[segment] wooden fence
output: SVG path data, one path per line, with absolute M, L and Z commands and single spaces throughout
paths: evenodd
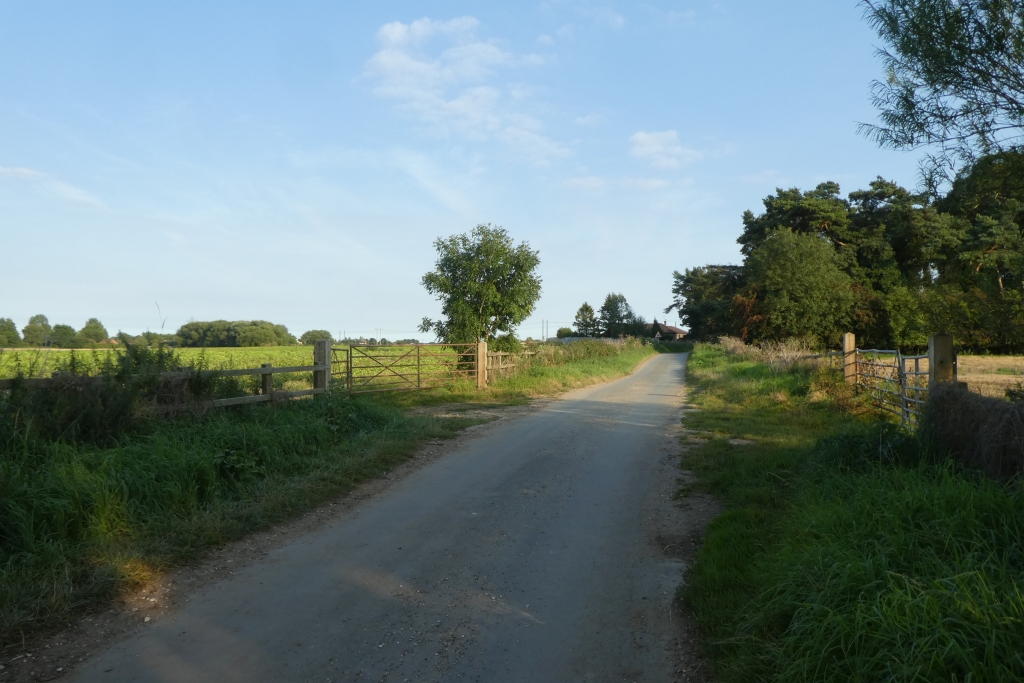
M 199 371 L 185 370 L 159 373 L 152 376 L 162 382 L 184 382 L 196 376 L 217 377 L 260 376 L 260 394 L 177 405 L 156 405 L 157 412 L 168 412 L 186 407 L 210 408 L 321 395 L 331 390 L 332 384 L 342 389 L 349 395 L 388 391 L 419 389 L 443 386 L 459 381 L 472 380 L 478 389 L 485 388 L 490 380 L 519 371 L 529 362 L 530 353 L 488 352 L 486 342 L 466 344 L 420 344 L 383 346 L 355 345 L 344 347 L 331 347 L 329 339 L 314 342 L 312 366 L 276 367 L 269 363 L 256 368 Z M 0 380 L 0 391 L 23 387 L 32 389 L 62 387 L 72 383 L 85 384 L 102 382 L 100 377 L 61 376 L 56 372 L 53 377 L 44 379 L 26 378 Z M 292 391 L 274 391 L 274 374 L 312 373 L 312 388 Z
M 939 382 L 957 381 L 957 363 L 951 334 L 934 334 L 929 339 L 929 353 L 921 355 L 906 355 L 898 350 L 862 349 L 857 347 L 854 334 L 848 333 L 843 336 L 843 363 L 846 382 L 870 393 L 875 406 L 899 416 L 905 425 L 916 424 L 920 411 L 926 400 L 930 388 Z

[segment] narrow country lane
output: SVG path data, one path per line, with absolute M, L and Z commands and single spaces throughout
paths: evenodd
M 651 359 L 633 375 L 613 383 L 573 392 L 528 415 L 503 421 L 319 529 L 292 540 L 228 578 L 198 590 L 163 616 L 84 663 L 70 678 L 79 682 L 372 681 L 479 681 L 483 683 L 607 681 L 674 681 L 678 656 L 671 601 L 682 576 L 682 561 L 664 554 L 656 520 L 675 484 L 676 433 L 684 394 L 686 354 L 664 354 Z

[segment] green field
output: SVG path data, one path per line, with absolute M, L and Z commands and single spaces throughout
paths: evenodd
M 278 366 L 312 365 L 313 361 L 313 350 L 311 346 L 281 346 L 277 347 L 241 347 L 196 349 L 192 348 L 176 349 L 176 353 L 184 364 L 202 363 L 210 369 L 236 369 L 258 367 L 266 362 Z M 91 350 L 87 349 L 68 350 L 62 349 L 5 349 L 0 352 L 0 379 L 10 378 L 16 375 L 19 370 L 29 377 L 48 377 L 50 373 L 66 365 L 73 355 L 88 368 L 98 368 L 112 351 L 108 349 Z

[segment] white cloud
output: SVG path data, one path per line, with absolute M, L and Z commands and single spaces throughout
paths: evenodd
M 397 101 L 401 107 L 426 123 L 435 134 L 445 136 L 456 134 L 478 141 L 496 139 L 504 142 L 535 163 L 543 164 L 569 154 L 567 149 L 538 132 L 541 127 L 539 121 L 515 110 L 511 103 L 529 98 L 530 88 L 525 84 L 500 85 L 495 83 L 499 70 L 541 66 L 544 58 L 534 54 L 517 55 L 475 37 L 480 22 L 472 17 L 462 17 L 445 22 L 425 18 L 406 24 L 395 22 L 383 26 L 378 32 L 379 50 L 366 64 L 365 75 L 376 81 L 373 91 L 376 95 Z
M 574 119 L 574 124 L 582 126 L 590 126 L 598 124 L 603 119 L 598 113 L 591 113 L 584 116 L 578 117 Z
M 663 169 L 675 169 L 703 158 L 703 152 L 684 147 L 680 143 L 677 131 L 671 130 L 658 132 L 651 132 L 639 131 L 630 137 L 631 147 L 631 154 L 635 157 L 648 160 L 653 167 Z
M 17 181 L 28 182 L 42 189 L 74 202 L 88 205 L 99 208 L 104 208 L 104 203 L 87 191 L 53 177 L 45 173 L 21 167 L 0 167 L 0 178 L 7 178 Z

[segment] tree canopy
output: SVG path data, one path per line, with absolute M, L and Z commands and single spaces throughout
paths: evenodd
M 0 347 L 10 348 L 22 346 L 22 339 L 14 322 L 11 318 L 0 318 Z
M 574 321 L 576 335 L 590 337 L 599 335 L 599 325 L 593 307 L 586 302 L 584 302 L 577 311 Z
M 86 340 L 96 343 L 101 342 L 109 338 L 108 331 L 97 318 L 89 318 L 79 333 Z
M 284 346 L 295 343 L 295 337 L 289 333 L 286 326 L 258 320 L 229 322 L 225 320 L 207 321 L 193 321 L 181 326 L 176 333 L 182 347 Z
M 853 300 L 850 277 L 838 267 L 836 251 L 827 240 L 817 235 L 797 233 L 788 228 L 778 228 L 768 233 L 766 237 L 750 254 L 744 266 L 748 290 L 736 298 L 742 312 L 743 335 L 760 339 L 780 339 L 802 337 L 833 343 L 838 341 L 838 331 L 845 327 L 849 319 Z
M 810 192 L 781 188 L 764 200 L 764 212 L 743 214 L 743 231 L 738 240 L 745 255 L 744 266 L 710 265 L 674 273 L 673 304 L 696 340 L 737 333 L 752 341 L 788 334 L 812 334 L 827 342 L 846 330 L 855 332 L 864 345 L 882 347 L 922 347 L 933 332 L 951 332 L 961 346 L 978 350 L 1013 351 L 1024 349 L 1024 152 L 1012 150 L 983 157 L 959 174 L 943 197 L 911 192 L 881 177 L 843 198 L 836 183 L 823 183 Z M 788 255 L 761 250 L 785 233 L 776 247 L 802 254 L 800 268 Z M 825 303 L 821 297 L 831 287 L 844 292 L 823 309 L 805 308 Z M 847 306 L 847 317 L 840 316 L 832 304 Z M 807 238 L 813 249 L 791 241 Z M 831 252 L 832 265 L 826 266 L 825 251 Z M 799 317 L 807 317 L 802 328 L 796 323 Z
M 599 336 L 611 337 L 632 336 L 644 336 L 645 319 L 635 312 L 621 293 L 609 293 L 597 314 Z
M 22 331 L 22 338 L 27 346 L 41 347 L 46 345 L 49 340 L 52 329 L 47 317 L 40 314 L 31 317 Z
M 434 244 L 438 256 L 434 269 L 423 276 L 422 285 L 441 302 L 443 319 L 435 321 L 425 317 L 420 326 L 420 331 L 433 333 L 438 339 L 448 343 L 470 343 L 482 340 L 493 341 L 500 334 L 513 337 L 515 329 L 532 313 L 541 293 L 541 279 L 535 272 L 540 262 L 539 252 L 532 250 L 526 242 L 517 245 L 504 229 L 487 225 L 477 225 L 470 233 L 437 239 Z
M 872 84 L 872 98 L 880 113 L 880 125 L 863 124 L 861 128 L 883 146 L 904 149 L 933 146 L 936 151 L 926 157 L 924 168 L 933 188 L 942 180 L 951 179 L 957 166 L 973 164 L 979 157 L 1012 149 L 1024 144 L 1024 3 L 1012 0 L 863 0 L 866 18 L 888 47 L 879 50 L 886 76 Z
M 334 340 L 330 332 L 326 330 L 310 330 L 305 332 L 299 337 L 299 341 L 304 345 L 312 345 L 315 341 L 323 339 Z

